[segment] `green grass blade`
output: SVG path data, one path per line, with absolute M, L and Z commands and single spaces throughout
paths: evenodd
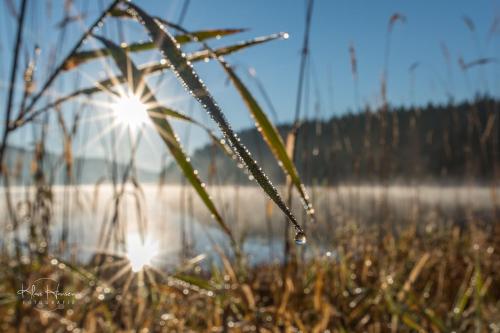
M 81 95 L 85 95 L 89 96 L 95 93 L 98 93 L 104 90 L 108 90 L 117 84 L 126 83 L 126 76 L 117 76 L 116 78 L 103 80 L 96 83 L 95 87 L 91 87 L 76 91 L 68 95 L 58 99 L 42 108 L 32 112 L 23 119 L 21 119 L 14 124 L 13 127 L 18 127 L 31 120 L 49 109 L 59 105 L 76 97 Z M 252 40 L 241 42 L 235 45 L 218 48 L 211 53 L 221 56 L 227 55 L 261 43 L 273 40 L 284 36 L 284 34 L 277 34 L 268 36 L 256 38 Z M 170 69 L 170 65 L 158 61 L 157 63 L 149 64 L 139 67 L 139 68 L 143 75 L 148 75 L 157 74 L 167 69 Z M 208 59 L 210 52 L 203 51 L 199 51 L 187 55 L 188 60 L 192 62 L 196 62 Z
M 127 10 L 122 9 L 118 8 L 114 8 L 113 10 L 109 11 L 108 15 L 117 18 L 130 19 L 134 19 L 134 16 Z M 157 16 L 152 17 L 158 22 L 174 29 L 178 31 L 183 32 L 184 30 L 182 27 L 176 24 L 167 21 Z
M 207 40 L 216 38 L 217 39 L 227 36 L 247 31 L 247 29 L 240 28 L 232 29 L 217 29 L 205 30 L 197 31 L 192 34 L 179 34 L 174 37 L 178 43 L 183 44 L 191 42 L 191 41 L 196 42 L 206 41 Z
M 205 290 L 210 291 L 215 290 L 215 289 L 210 282 L 200 277 L 186 274 L 175 274 L 173 277 L 188 284 L 199 288 Z
M 287 152 L 283 140 L 275 126 L 271 122 L 247 88 L 229 65 L 223 61 L 219 61 L 233 83 L 246 105 L 257 125 L 259 132 L 262 136 L 282 168 L 290 177 L 292 182 L 298 191 L 302 199 L 307 212 L 312 216 L 314 212 L 312 205 L 309 200 L 309 197 L 301 180 L 294 164 Z
M 214 38 L 221 38 L 219 37 L 239 33 L 245 31 L 245 29 L 215 29 L 211 30 L 203 30 L 194 32 L 190 34 L 179 34 L 174 37 L 179 44 L 184 44 L 193 41 L 199 42 Z M 67 59 L 62 68 L 67 71 L 75 68 L 76 67 L 89 61 L 97 59 L 101 57 L 105 57 L 110 55 L 110 50 L 106 48 L 92 50 L 79 52 Z M 140 43 L 124 44 L 119 47 L 128 52 L 140 52 L 152 50 L 156 48 L 155 44 L 152 42 Z
M 257 163 L 251 156 L 249 152 L 234 132 L 227 121 L 225 116 L 201 80 L 195 72 L 190 62 L 182 53 L 174 38 L 166 31 L 149 15 L 132 3 L 127 3 L 127 5 L 135 14 L 137 18 L 146 28 L 174 72 L 185 87 L 202 105 L 219 127 L 231 147 L 245 165 L 260 186 L 269 196 L 289 219 L 294 226 L 297 232 L 303 232 L 294 215 L 284 202 L 277 190 L 273 185 Z
M 231 242 L 235 243 L 231 232 L 223 220 L 211 198 L 207 192 L 204 185 L 199 178 L 188 157 L 184 152 L 175 132 L 166 118 L 167 117 L 159 117 L 149 116 L 175 160 L 187 179 L 189 181 L 220 226 L 230 238 Z M 96 36 L 107 48 L 111 50 L 111 54 L 123 76 L 131 78 L 128 82 L 131 90 L 135 93 L 142 91 L 142 96 L 149 96 L 147 101 L 144 102 L 151 105 L 159 105 L 151 91 L 144 80 L 141 72 L 134 64 L 123 49 L 110 41 L 101 37 Z M 163 112 L 160 107 L 155 107 L 148 111 L 154 114 Z
M 273 40 L 280 39 L 284 38 L 284 39 L 288 38 L 288 33 L 277 33 L 266 36 L 259 37 L 249 40 L 240 42 L 234 45 L 219 48 L 213 51 L 209 50 L 201 50 L 188 55 L 187 59 L 192 62 L 208 59 L 209 60 L 212 56 L 213 53 L 217 56 L 223 56 L 228 55 L 246 48 L 268 42 Z
M 205 125 L 199 122 L 192 118 L 172 109 L 160 106 L 155 109 L 160 112 L 163 116 L 170 117 L 176 119 L 185 121 L 193 124 L 205 130 L 205 131 L 209 136 L 215 144 L 221 148 L 223 152 L 231 158 L 235 157 L 232 150 L 228 147 L 224 140 L 222 140 L 215 135 L 212 130 Z M 152 114 L 150 111 L 150 115 Z

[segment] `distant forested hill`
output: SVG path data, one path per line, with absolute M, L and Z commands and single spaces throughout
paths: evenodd
M 356 114 L 349 114 L 322 122 L 310 121 L 303 123 L 299 132 L 297 150 L 297 165 L 300 174 L 306 183 L 334 184 L 341 182 L 378 182 L 382 181 L 407 183 L 412 181 L 467 182 L 483 182 L 492 179 L 496 170 L 498 176 L 500 170 L 499 123 L 500 101 L 484 97 L 472 103 L 465 102 L 457 105 L 430 105 L 420 108 L 392 108 L 386 112 L 368 109 Z M 248 182 L 247 177 L 234 163 L 217 148 L 208 145 L 196 151 L 192 159 L 195 165 L 199 168 L 202 178 L 216 184 L 239 182 Z M 266 146 L 255 129 L 239 132 L 241 139 L 257 159 L 274 182 L 279 183 L 284 181 L 285 177 Z M 167 179 L 178 180 L 179 174 L 176 165 L 170 165 L 164 172 Z M 290 130 L 290 125 L 282 125 L 278 127 L 283 138 Z

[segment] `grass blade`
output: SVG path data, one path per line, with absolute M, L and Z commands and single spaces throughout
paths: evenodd
M 230 238 L 232 243 L 235 244 L 231 231 L 226 225 L 206 190 L 204 185 L 199 178 L 188 157 L 184 152 L 171 125 L 165 117 L 158 117 L 150 116 L 157 130 L 170 151 L 175 160 L 187 179 L 192 185 L 219 225 Z M 123 49 L 110 41 L 104 38 L 96 36 L 107 48 L 111 50 L 111 54 L 122 74 L 122 75 L 131 79 L 128 83 L 131 90 L 135 93 L 141 91 L 143 96 L 148 96 L 148 100 L 143 102 L 153 105 L 159 105 L 151 91 L 144 80 L 142 74 Z M 155 107 L 148 111 L 152 113 L 161 113 L 162 107 Z
M 160 106 L 155 109 L 158 111 L 164 116 L 184 121 L 191 123 L 205 130 L 205 131 L 215 144 L 216 143 L 223 151 L 223 152 L 231 158 L 235 157 L 232 151 L 227 145 L 224 140 L 222 140 L 215 135 L 212 130 L 205 125 L 192 118 L 172 109 Z M 150 111 L 150 115 L 152 114 Z
M 294 226 L 297 232 L 303 235 L 303 230 L 290 210 L 284 202 L 276 189 L 253 158 L 229 125 L 223 113 L 201 80 L 193 69 L 191 63 L 182 53 L 174 38 L 166 31 L 150 16 L 137 6 L 131 3 L 127 3 L 128 6 L 135 15 L 138 20 L 146 27 L 156 44 L 179 79 L 185 87 L 202 105 L 219 127 L 232 148 L 261 187 L 277 205 L 289 219 Z
M 294 164 L 287 152 L 283 140 L 275 126 L 271 122 L 252 95 L 231 67 L 225 61 L 220 61 L 221 64 L 241 96 L 256 123 L 260 133 L 269 147 L 282 168 L 290 177 L 293 184 L 299 192 L 306 210 L 312 217 L 314 215 L 314 211 L 312 205 L 309 200 L 309 197 L 301 180 Z
M 205 30 L 197 31 L 192 34 L 179 34 L 174 37 L 178 43 L 182 44 L 187 43 L 192 41 L 199 42 L 215 38 L 219 39 L 223 37 L 239 33 L 247 31 L 247 29 L 241 28 L 231 29 L 217 29 Z
M 176 279 L 184 282 L 193 287 L 193 286 L 203 290 L 210 291 L 214 290 L 215 288 L 211 285 L 210 281 L 205 280 L 200 277 L 184 274 L 175 274 L 174 277 Z
M 37 110 L 29 112 L 23 119 L 18 119 L 13 123 L 9 125 L 12 130 L 30 121 L 49 109 L 68 101 L 78 96 L 85 95 L 89 96 L 93 94 L 108 90 L 117 84 L 126 82 L 126 76 L 122 75 L 112 79 L 106 79 L 95 83 L 95 87 L 91 87 L 78 90 L 68 95 L 58 99 L 51 103 Z M 283 33 L 263 37 L 259 37 L 252 40 L 241 42 L 235 45 L 220 48 L 213 51 L 212 54 L 222 56 L 237 52 L 246 48 L 279 38 L 286 35 Z M 158 62 L 138 67 L 143 76 L 161 73 L 163 71 L 170 68 L 170 65 L 162 62 Z M 198 51 L 187 55 L 188 60 L 192 62 L 202 61 L 209 58 L 211 52 L 202 51 Z
M 193 62 L 201 60 L 209 60 L 213 55 L 218 56 L 223 56 L 228 55 L 246 48 L 278 39 L 288 39 L 288 33 L 277 33 L 266 36 L 259 37 L 249 40 L 240 42 L 234 45 L 219 48 L 215 50 L 206 50 L 206 49 L 195 52 L 187 56 L 187 60 Z
M 215 29 L 213 30 L 208 30 L 196 31 L 189 35 L 185 34 L 181 34 L 174 37 L 178 44 L 184 44 L 193 41 L 203 41 L 214 38 L 219 38 L 223 36 L 239 33 L 245 31 L 245 29 Z M 63 70 L 68 71 L 86 62 L 110 55 L 110 50 L 106 48 L 84 51 L 76 53 L 66 60 L 66 61 L 63 65 Z M 140 52 L 152 50 L 156 48 L 155 44 L 152 42 L 147 42 L 143 43 L 133 43 L 129 45 L 125 44 L 120 46 L 124 51 L 131 52 Z

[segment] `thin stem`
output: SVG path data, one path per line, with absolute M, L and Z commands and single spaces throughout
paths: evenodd
M 7 144 L 7 140 L 9 133 L 9 124 L 12 111 L 12 106 L 14 95 L 14 87 L 16 83 L 16 76 L 18 64 L 18 57 L 21 46 L 21 39 L 23 31 L 24 25 L 24 21 L 26 10 L 26 6 L 27 0 L 22 0 L 20 12 L 18 20 L 18 27 L 14 51 L 13 56 L 13 64 L 11 68 L 9 89 L 8 94 L 6 109 L 5 125 L 4 130 L 2 142 L 0 148 L 0 167 L 3 162 L 4 152 Z
M 306 26 L 305 30 L 302 50 L 302 54 L 300 66 L 299 78 L 297 92 L 295 114 L 295 123 L 297 123 L 299 119 L 300 115 L 303 86 L 305 71 L 306 63 L 309 52 L 309 42 L 310 28 L 312 17 L 312 13 L 314 0 L 308 0 L 307 12 L 306 17 Z
M 296 149 L 300 116 L 304 83 L 304 78 L 309 52 L 309 43 L 310 27 L 312 20 L 312 13 L 314 0 L 308 0 L 305 28 L 302 50 L 302 54 L 300 66 L 299 77 L 297 92 L 295 114 L 294 125 L 292 126 L 290 139 L 293 135 L 292 147 L 290 152 L 292 161 L 295 165 L 296 159 Z M 285 229 L 284 260 L 284 270 L 283 279 L 284 285 L 290 269 L 290 257 L 292 249 L 289 238 L 289 229 Z M 292 190 L 293 184 L 290 177 L 287 177 L 286 183 L 287 193 L 287 203 L 290 208 L 293 201 L 293 194 Z M 295 257 L 295 252 L 292 253 Z
M 183 6 L 178 20 L 177 25 L 181 26 L 186 16 L 188 7 L 189 7 L 190 1 L 191 0 L 185 0 Z

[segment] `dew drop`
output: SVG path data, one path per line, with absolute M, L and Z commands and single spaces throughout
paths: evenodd
M 302 245 L 306 244 L 307 241 L 305 233 L 302 231 L 298 231 L 296 234 L 294 239 L 296 244 L 298 245 Z

